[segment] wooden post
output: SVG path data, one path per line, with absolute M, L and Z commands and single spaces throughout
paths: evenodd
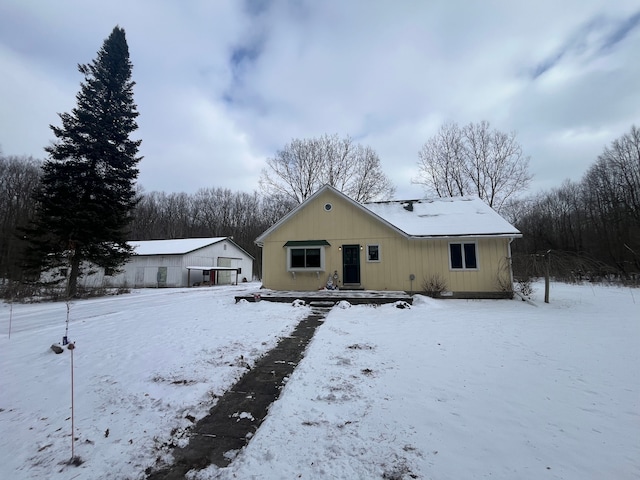
M 11 335 L 12 320 L 12 316 L 13 302 L 11 297 L 10 302 L 9 323 L 9 327 L 8 336 L 9 340 Z
M 12 319 L 13 303 L 14 293 L 12 280 L 9 280 L 9 304 L 10 308 L 9 315 L 9 325 L 8 338 L 10 339 L 11 335 L 12 323 Z
M 545 255 L 546 259 L 545 270 L 545 293 L 544 302 L 549 304 L 550 277 L 550 256 L 551 250 L 548 250 Z

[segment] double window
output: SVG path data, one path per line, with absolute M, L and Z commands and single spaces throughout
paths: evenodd
M 478 269 L 477 254 L 477 247 L 475 242 L 469 242 L 467 243 L 449 243 L 450 255 L 450 265 L 451 269 Z
M 308 241 L 289 241 L 284 245 L 287 250 L 287 271 L 325 271 L 325 247 L 330 245 L 326 240 L 310 240 Z
M 289 252 L 290 256 L 290 269 L 320 269 L 321 265 L 321 248 L 290 248 Z

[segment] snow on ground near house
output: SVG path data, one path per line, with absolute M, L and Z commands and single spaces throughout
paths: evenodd
M 551 305 L 542 303 L 542 285 L 537 285 L 533 305 L 519 301 L 434 300 L 418 296 L 410 309 L 341 305 L 333 309 L 317 332 L 306 354 L 253 439 L 228 468 L 211 467 L 190 477 L 194 479 L 261 478 L 380 478 L 625 479 L 640 478 L 640 291 L 625 288 L 552 284 Z M 172 439 L 184 442 L 180 432 L 190 424 L 186 415 L 203 416 L 213 393 L 220 395 L 255 357 L 275 344 L 309 309 L 265 302 L 234 304 L 233 295 L 256 288 L 256 284 L 236 287 L 137 291 L 130 295 L 73 303 L 69 336 L 75 341 L 76 453 L 85 461 L 79 468 L 62 464 L 70 458 L 70 351 L 55 356 L 48 348 L 64 334 L 65 304 L 14 305 L 11 338 L 7 338 L 9 305 L 0 309 L 0 477 L 16 479 L 143 478 L 143 470 L 166 451 L 161 446 Z
M 291 377 L 280 398 L 247 448 L 225 470 L 211 467 L 194 478 L 250 478 L 463 479 L 640 479 L 640 291 L 618 288 L 554 285 L 549 306 L 542 303 L 542 286 L 537 286 L 536 307 L 521 301 L 482 301 L 436 300 L 418 296 L 412 309 L 360 306 L 333 309 L 312 340 L 307 355 Z

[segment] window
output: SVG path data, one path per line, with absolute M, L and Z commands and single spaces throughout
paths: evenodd
M 380 262 L 380 249 L 379 245 L 375 244 L 376 245 L 367 245 L 367 261 L 370 262 Z
M 289 269 L 309 269 L 320 270 L 322 266 L 322 250 L 318 247 L 313 248 L 289 248 Z
M 287 241 L 283 247 L 287 248 L 287 271 L 303 271 L 307 270 L 316 272 L 325 270 L 325 247 L 331 245 L 325 240 L 299 240 L 295 241 Z
M 477 269 L 477 258 L 476 243 L 450 243 L 450 263 L 451 269 Z

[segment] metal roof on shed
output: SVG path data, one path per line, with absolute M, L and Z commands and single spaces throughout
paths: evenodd
M 228 237 L 212 237 L 210 238 L 195 238 L 181 239 L 161 240 L 139 241 L 131 241 L 127 243 L 132 246 L 136 255 L 166 255 L 185 254 L 222 241 Z

